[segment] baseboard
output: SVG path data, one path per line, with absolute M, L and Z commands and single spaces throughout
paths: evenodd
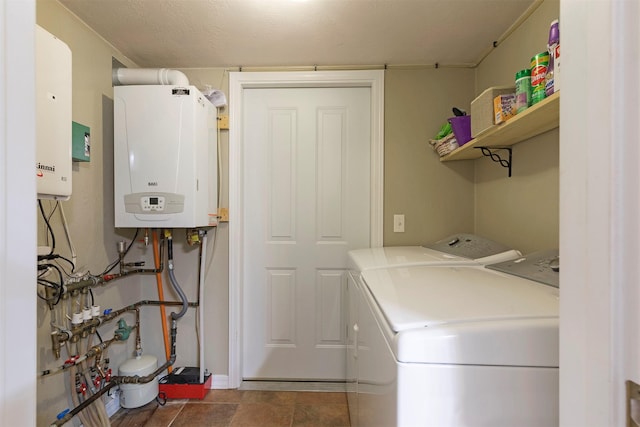
M 217 375 L 213 374 L 213 380 L 211 384 L 211 389 L 229 389 L 229 379 L 228 375 Z
M 344 382 L 303 381 L 261 381 L 259 380 L 249 381 L 244 380 L 239 389 L 244 390 L 280 391 L 289 391 L 302 392 L 306 391 L 321 392 L 345 392 L 346 390 Z

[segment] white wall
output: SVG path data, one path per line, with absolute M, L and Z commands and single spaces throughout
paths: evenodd
M 560 24 L 562 51 L 560 154 L 560 249 L 562 262 L 561 275 L 560 326 L 560 402 L 562 426 L 625 426 L 625 380 L 640 381 L 640 339 L 638 334 L 640 297 L 639 284 L 640 199 L 639 102 L 640 92 L 638 80 L 640 38 L 637 24 L 640 20 L 640 11 L 638 2 L 563 0 L 561 4 Z
M 0 59 L 0 275 L 0 365 L 2 369 L 0 376 L 0 426 L 35 426 L 36 400 L 35 392 L 36 384 L 36 300 L 35 296 L 36 222 L 34 206 L 36 187 L 34 170 L 35 158 L 35 79 L 34 68 L 35 0 L 0 0 L 0 45 L 3 49 Z

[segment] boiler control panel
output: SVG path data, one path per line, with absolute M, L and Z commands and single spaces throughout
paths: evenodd
M 129 213 L 138 214 L 162 214 L 179 213 L 184 210 L 184 202 L 185 198 L 183 195 L 170 193 L 132 193 L 124 196 L 125 202 L 125 211 Z

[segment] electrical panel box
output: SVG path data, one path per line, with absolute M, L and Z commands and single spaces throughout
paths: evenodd
M 182 87 L 170 85 L 133 85 L 114 87 L 114 183 L 115 227 L 156 228 L 192 228 L 217 225 L 217 130 L 216 109 L 195 86 Z
M 36 169 L 38 198 L 44 198 L 66 200 L 71 196 L 72 190 L 72 56 L 69 47 L 63 42 L 39 26 L 36 26 L 36 138 L 37 142 L 36 151 Z
M 90 162 L 90 128 L 79 123 L 72 122 L 72 160 L 76 162 Z

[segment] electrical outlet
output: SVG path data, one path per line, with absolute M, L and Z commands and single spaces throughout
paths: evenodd
M 394 214 L 394 232 L 399 233 L 401 233 L 405 231 L 405 218 L 404 214 Z

